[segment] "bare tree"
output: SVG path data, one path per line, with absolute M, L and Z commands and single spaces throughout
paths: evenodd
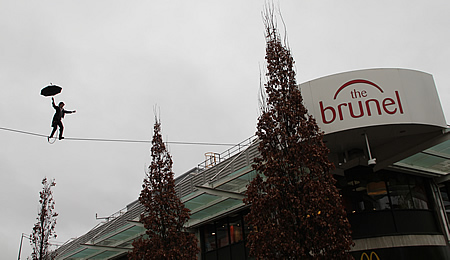
M 304 106 L 302 96 L 295 79 L 294 60 L 286 43 L 286 39 L 282 40 L 278 31 L 273 7 L 267 7 L 264 13 L 264 20 L 266 31 L 266 54 L 267 70 L 265 88 L 267 98 L 258 122 L 256 133 L 260 140 L 259 149 L 261 156 L 255 160 L 253 167 L 259 174 L 249 185 L 245 202 L 250 205 L 250 212 L 245 219 L 254 228 L 248 237 L 248 246 L 252 255 L 259 259 L 346 259 L 351 258 L 349 251 L 352 244 L 350 226 L 331 172 L 335 167 L 327 158 L 329 151 L 323 142 L 323 135 L 315 121 Z
M 40 192 L 40 200 L 39 198 L 40 207 L 36 222 L 33 228 L 30 242 L 33 249 L 31 257 L 35 260 L 53 259 L 54 255 L 49 252 L 49 239 L 56 238 L 55 227 L 57 219 L 58 213 L 54 212 L 55 207 L 55 203 L 53 198 L 53 194 L 51 188 L 57 184 L 54 180 L 48 181 L 46 177 L 42 181 L 43 188 Z
M 139 200 L 145 209 L 140 219 L 147 230 L 145 236 L 133 242 L 133 250 L 129 255 L 129 259 L 197 259 L 197 255 L 199 251 L 197 239 L 194 234 L 187 233 L 183 225 L 189 220 L 190 212 L 176 195 L 175 189 L 174 174 L 172 171 L 172 159 L 164 144 L 160 133 L 161 129 L 161 125 L 157 118 L 155 118 L 154 133 L 152 141 L 151 155 L 152 161 L 142 186 L 143 188 L 140 195 Z

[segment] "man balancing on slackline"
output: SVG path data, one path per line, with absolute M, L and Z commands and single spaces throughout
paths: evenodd
M 48 139 L 52 138 L 57 129 L 58 125 L 59 127 L 59 140 L 60 140 L 64 139 L 63 134 L 64 126 L 63 128 L 62 120 L 66 114 L 76 113 L 76 110 L 70 111 L 64 109 L 64 102 L 60 102 L 57 107 L 55 104 L 53 96 L 52 99 L 52 105 L 55 110 L 55 113 L 53 117 L 52 124 L 53 129 L 50 136 L 49 135 Z

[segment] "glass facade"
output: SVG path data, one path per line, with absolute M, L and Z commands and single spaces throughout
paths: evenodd
M 380 210 L 403 209 L 430 209 L 428 192 L 429 186 L 424 178 L 388 171 L 372 172 L 370 168 L 358 167 L 345 173 L 345 176 L 336 176 L 338 189 L 340 189 L 345 208 L 349 214 L 356 213 Z
M 353 238 L 359 238 L 388 235 L 409 234 L 436 234 L 440 233 L 438 227 L 435 214 L 432 209 L 430 184 L 427 178 L 385 170 L 374 172 L 368 167 L 356 167 L 345 172 L 345 176 L 335 176 L 337 181 L 336 185 L 340 191 L 345 209 L 346 209 L 353 233 Z M 423 223 L 418 226 L 417 223 Z
M 247 211 L 243 212 L 237 213 L 205 225 L 201 227 L 200 226 L 202 259 L 209 260 L 221 259 L 234 260 L 239 260 L 252 259 L 248 257 L 248 253 L 245 247 L 246 235 L 248 235 L 250 228 L 244 223 L 244 217 Z
M 357 239 L 389 235 L 424 234 L 441 234 L 437 224 L 436 214 L 433 210 L 431 187 L 428 179 L 408 174 L 385 170 L 374 172 L 368 167 L 358 167 L 346 171 L 344 176 L 335 176 L 337 181 L 336 185 L 340 192 L 351 225 L 353 239 Z M 200 227 L 202 260 L 225 259 L 249 259 L 248 251 L 245 247 L 246 239 L 250 229 L 244 221 L 244 216 L 249 212 L 243 211 L 206 224 Z M 450 210 L 450 200 L 443 193 L 444 201 Z M 450 191 L 446 185 L 441 190 Z

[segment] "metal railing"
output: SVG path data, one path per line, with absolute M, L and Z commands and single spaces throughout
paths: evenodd
M 194 170 L 184 175 L 180 181 L 176 185 L 176 189 L 177 195 L 181 198 L 197 190 L 196 186 L 200 186 L 206 183 L 212 183 L 240 169 L 252 164 L 254 157 L 258 156 L 258 149 L 256 144 L 258 140 L 256 136 L 253 136 L 219 154 L 215 153 L 209 153 L 216 158 L 208 158 L 197 166 Z M 210 162 L 216 162 L 213 164 Z
M 243 141 L 236 145 L 219 154 L 217 153 L 206 153 L 210 156 L 204 160 L 206 161 L 200 162 L 197 166 L 200 172 L 218 164 L 223 161 L 224 161 L 241 152 L 249 147 L 257 138 L 256 136 L 252 136 Z M 212 156 L 215 156 L 213 161 Z

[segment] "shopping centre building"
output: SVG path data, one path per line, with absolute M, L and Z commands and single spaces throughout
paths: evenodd
M 350 221 L 354 246 L 350 253 L 357 259 L 450 259 L 450 238 L 448 214 L 450 209 L 450 132 L 446 123 L 432 75 L 419 71 L 403 69 L 368 69 L 337 74 L 310 81 L 300 85 L 305 105 L 324 132 L 324 141 L 330 150 L 329 159 L 336 165 L 334 176 Z M 192 215 L 185 228 L 197 235 L 201 250 L 198 259 L 251 259 L 245 246 L 247 236 L 250 229 L 243 220 L 248 208 L 242 201 L 247 186 L 256 174 L 251 167 L 253 159 L 259 155 L 257 147 L 258 140 L 253 137 L 220 154 L 208 153 L 205 161 L 175 179 L 177 193 Z M 137 199 L 85 234 L 62 245 L 57 251 L 59 259 L 127 259 L 125 254 L 132 249 L 132 241 L 146 233 L 139 219 L 143 209 Z

